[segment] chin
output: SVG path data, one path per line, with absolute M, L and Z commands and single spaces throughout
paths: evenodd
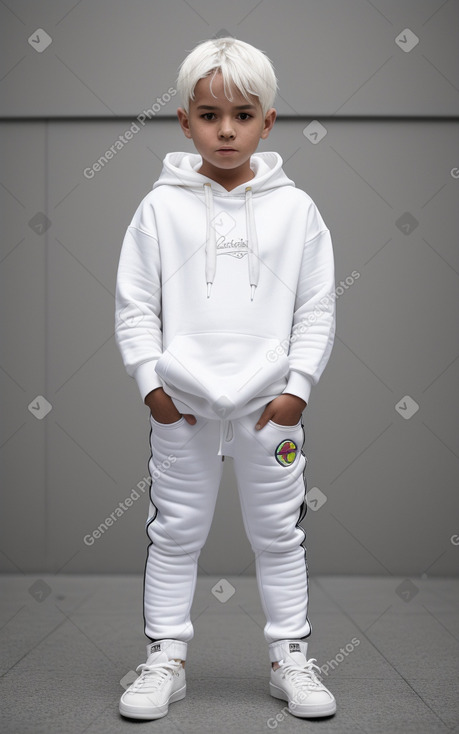
M 231 161 L 224 159 L 219 159 L 214 162 L 213 161 L 213 166 L 217 168 L 230 170 L 231 169 L 241 167 L 242 163 Z

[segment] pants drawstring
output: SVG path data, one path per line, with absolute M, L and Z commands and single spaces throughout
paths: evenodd
M 220 423 L 220 427 L 219 444 L 217 456 L 222 456 L 223 442 L 224 440 L 231 441 L 233 437 L 233 428 L 232 421 L 225 421 L 221 420 Z M 225 427 L 226 429 L 226 437 L 225 434 Z
M 218 454 L 216 455 L 220 456 L 222 455 L 222 451 L 224 436 L 224 421 L 220 421 L 220 432 L 219 441 Z

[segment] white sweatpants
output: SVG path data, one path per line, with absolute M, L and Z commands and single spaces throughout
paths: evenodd
M 299 525 L 306 511 L 304 471 L 307 460 L 302 451 L 304 439 L 303 426 L 286 427 L 270 422 L 258 432 L 254 428 L 262 410 L 237 420 L 209 420 L 197 417 L 196 425 L 189 425 L 183 417 L 173 424 L 159 424 L 151 416 L 150 508 L 147 530 L 150 540 L 144 578 L 144 605 L 145 633 L 150 640 L 173 639 L 189 642 L 194 634 L 190 613 L 197 579 L 198 557 L 210 530 L 222 472 L 222 455 L 233 457 L 245 530 L 256 558 L 256 573 L 261 602 L 266 618 L 264 637 L 269 644 L 277 640 L 306 638 L 311 630 L 307 615 L 308 601 L 308 578 L 304 531 Z

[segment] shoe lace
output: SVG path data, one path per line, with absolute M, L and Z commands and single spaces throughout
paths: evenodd
M 279 666 L 282 670 L 283 677 L 287 677 L 293 684 L 312 690 L 322 689 L 323 685 L 316 671 L 320 673 L 320 669 L 315 658 L 312 658 L 307 661 L 305 666 L 292 663 L 287 663 L 283 660 L 279 661 Z
M 144 663 L 139 665 L 135 670 L 140 674 L 130 687 L 130 691 L 133 692 L 141 688 L 151 690 L 158 690 L 171 675 L 177 672 L 181 665 L 181 661 L 169 660 L 171 661 L 152 664 L 148 664 Z

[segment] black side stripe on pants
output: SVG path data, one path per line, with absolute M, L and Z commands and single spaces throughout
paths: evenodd
M 296 527 L 300 529 L 303 533 L 303 539 L 300 545 L 303 549 L 304 555 L 304 560 L 306 573 L 308 593 L 309 595 L 309 572 L 307 560 L 307 554 L 305 542 L 306 542 L 306 532 L 300 524 L 306 515 L 307 511 L 306 493 L 307 491 L 306 466 L 303 474 L 304 488 L 304 494 L 302 503 L 300 507 Z M 302 455 L 307 459 L 303 450 L 305 443 L 305 432 L 303 420 L 301 420 L 301 424 L 303 435 L 303 441 L 301 449 Z M 308 615 L 306 617 L 310 630 L 309 634 L 302 638 L 304 640 L 310 636 L 312 628 Z
M 150 642 L 156 642 L 157 640 L 150 638 L 146 635 L 145 601 L 145 592 L 146 574 L 148 559 L 150 548 L 153 543 L 148 533 L 148 529 L 157 517 L 158 509 L 154 504 L 152 498 L 152 494 L 153 478 L 150 473 L 151 480 L 149 492 L 149 499 L 155 511 L 153 516 L 147 520 L 146 531 L 150 541 L 147 547 L 147 549 L 143 579 L 143 608 L 144 630 L 145 635 Z M 150 424 L 149 442 L 150 446 L 150 456 L 147 467 L 149 471 L 150 462 L 153 457 L 152 442 L 151 438 L 152 436 L 152 428 Z

